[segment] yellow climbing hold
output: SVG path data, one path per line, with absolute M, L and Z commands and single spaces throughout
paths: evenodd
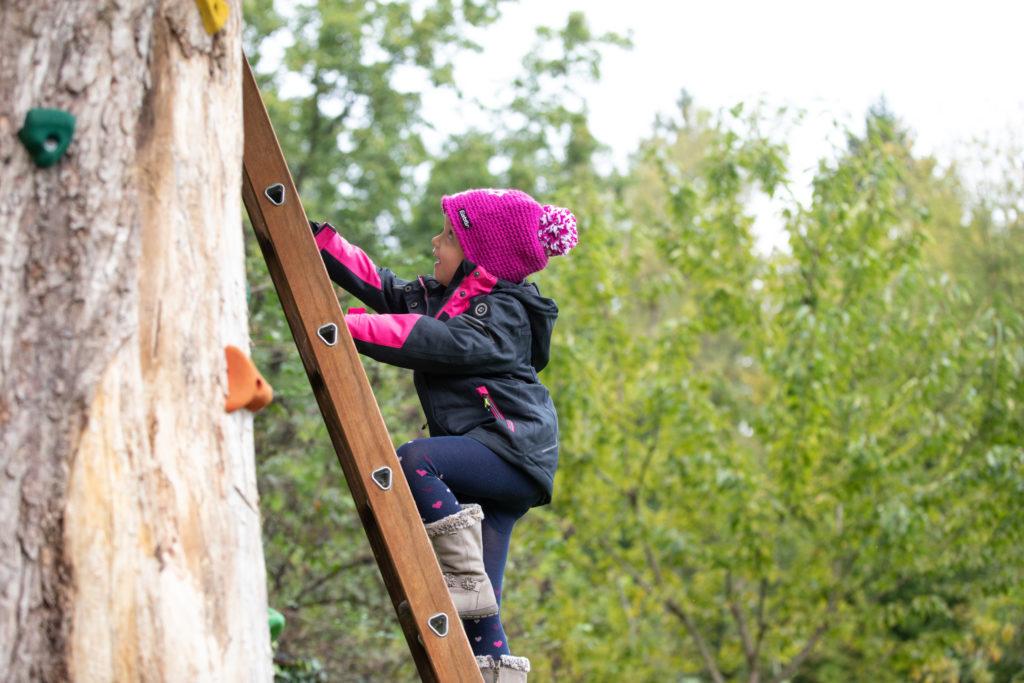
M 215 34 L 222 28 L 228 16 L 229 10 L 227 3 L 223 0 L 196 0 L 205 28 L 208 34 Z

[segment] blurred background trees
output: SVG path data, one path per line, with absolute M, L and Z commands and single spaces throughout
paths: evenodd
M 561 307 L 550 367 L 543 373 L 562 418 L 562 463 L 553 504 L 533 511 L 517 529 L 507 576 L 506 627 L 516 653 L 531 657 L 538 680 L 1024 681 L 1024 598 L 1019 550 L 1022 539 L 1022 251 L 1024 176 L 1017 151 L 975 147 L 974 156 L 948 166 L 914 150 L 913 130 L 881 101 L 814 175 L 810 200 L 795 201 L 783 133 L 797 115 L 745 105 L 709 113 L 683 92 L 676 116 L 658 121 L 625 170 L 601 173 L 584 103 L 566 95 L 587 79 L 599 79 L 601 53 L 629 46 L 620 35 L 594 35 L 579 13 L 561 27 L 543 27 L 502 103 L 479 103 L 490 126 L 460 132 L 429 150 L 420 88 L 457 88 L 451 59 L 474 46 L 467 38 L 499 17 L 501 0 L 455 3 L 303 2 L 282 13 L 271 0 L 246 0 L 246 47 L 310 218 L 330 221 L 376 260 L 407 276 L 429 271 L 429 237 L 440 230 L 439 196 L 471 187 L 514 186 L 573 209 L 580 220 L 580 247 L 534 279 Z M 413 680 L 414 672 L 258 250 L 251 244 L 248 259 L 255 356 L 276 390 L 275 403 L 255 418 L 270 600 L 289 620 L 276 648 L 281 679 Z M 396 444 L 422 435 L 422 419 L 408 374 L 368 362 L 367 371 Z M 782 201 L 788 245 L 767 255 L 755 249 L 753 199 L 760 194 Z

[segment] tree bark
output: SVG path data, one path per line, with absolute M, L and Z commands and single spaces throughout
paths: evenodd
M 207 36 L 194 0 L 66 0 L 32 4 L 4 0 L 0 12 L 0 673 L 5 680 L 196 681 L 270 680 L 272 676 L 250 413 L 223 411 L 227 385 L 224 346 L 248 347 L 240 202 L 242 135 L 240 71 L 241 2 L 231 0 L 226 26 Z M 37 168 L 16 136 L 27 111 L 34 106 L 69 110 L 77 119 L 68 153 L 53 167 Z

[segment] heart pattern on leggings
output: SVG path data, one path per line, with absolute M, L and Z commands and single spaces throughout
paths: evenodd
M 425 476 L 427 473 L 427 471 L 426 470 L 422 470 L 418 469 L 414 471 L 421 477 Z
M 434 503 L 433 502 L 432 507 L 435 509 L 440 509 L 442 506 L 442 501 L 438 501 Z
M 500 648 L 503 643 L 503 641 L 499 640 L 498 641 L 494 641 L 493 644 L 495 648 Z

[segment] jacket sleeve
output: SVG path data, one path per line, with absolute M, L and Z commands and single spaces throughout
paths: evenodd
M 415 314 L 351 314 L 345 317 L 358 351 L 376 360 L 400 367 L 427 372 L 458 374 L 500 374 L 513 372 L 519 365 L 517 358 L 523 347 L 522 337 L 525 333 L 528 349 L 529 324 L 522 306 L 513 300 L 493 303 L 499 297 L 485 297 L 490 303 L 488 315 L 482 318 L 466 313 L 444 321 L 432 317 Z
M 314 228 L 314 237 L 331 280 L 374 310 L 383 313 L 403 313 L 408 310 L 404 295 L 410 283 L 395 276 L 389 269 L 377 267 L 361 249 L 351 244 L 340 235 L 333 226 L 325 222 Z

